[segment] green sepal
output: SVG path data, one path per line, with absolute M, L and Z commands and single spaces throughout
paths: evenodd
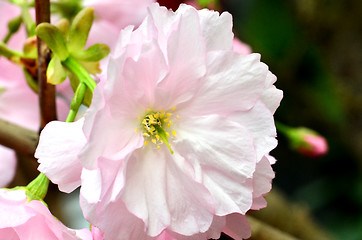
M 40 173 L 36 178 L 25 187 L 26 196 L 27 196 L 29 202 L 32 200 L 43 200 L 47 193 L 49 183 L 49 179 L 42 173 Z
M 95 75 L 101 73 L 100 65 L 99 62 L 94 62 L 80 61 L 80 63 L 89 74 Z
M 62 19 L 55 24 L 55 25 L 63 34 L 65 38 L 66 39 L 67 39 L 69 32 L 70 28 L 70 24 L 68 20 L 63 18 L 64 19 Z
M 74 57 L 81 61 L 94 62 L 100 61 L 102 59 L 107 56 L 110 52 L 110 50 L 108 46 L 104 44 L 102 44 L 98 43 L 100 44 L 95 44 L 91 46 L 85 50 L 84 51 L 76 52 L 73 55 Z
M 35 93 L 38 93 L 39 89 L 38 91 L 38 85 L 36 81 L 26 69 L 27 68 L 23 67 L 23 72 L 27 83 L 30 87 Z
M 58 56 L 61 61 L 64 61 L 69 55 L 69 53 L 67 49 L 65 38 L 63 34 L 57 27 L 52 25 L 48 23 L 42 23 L 37 26 L 36 31 L 36 35 L 44 41 L 52 51 L 52 52 Z
M 66 71 L 62 65 L 60 60 L 55 54 L 50 61 L 48 66 L 46 74 L 47 76 L 47 82 L 51 84 L 56 85 L 61 83 L 65 80 L 67 76 L 67 72 Z
M 93 22 L 94 16 L 94 12 L 93 8 L 88 7 L 79 12 L 75 17 L 71 25 L 69 35 L 68 48 L 71 53 L 75 53 L 80 51 L 84 49 L 88 36 L 90 30 Z
M 89 107 L 91 105 L 92 101 L 93 95 L 92 91 L 88 88 L 87 88 L 82 102 L 85 106 Z M 69 78 L 71 85 L 72 88 L 74 92 L 76 92 L 80 83 L 79 79 L 74 74 L 70 72 L 69 74 Z

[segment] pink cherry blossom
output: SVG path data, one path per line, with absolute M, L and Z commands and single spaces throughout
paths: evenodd
M 75 240 L 79 239 L 88 240 L 92 239 L 91 233 L 87 229 L 77 230 L 70 229 L 65 226 L 51 214 L 48 208 L 41 201 L 33 200 L 29 203 L 24 190 L 10 190 L 0 189 L 0 239 L 27 239 L 31 240 L 46 239 L 71 240 Z
M 179 239 L 183 240 L 218 238 L 222 231 L 236 239 L 248 238 L 251 230 L 244 215 L 251 209 L 259 209 L 267 205 L 263 197 L 269 191 L 274 173 L 270 165 L 276 160 L 267 154 L 277 145 L 273 115 L 282 97 L 282 92 L 273 85 L 277 79 L 260 60 L 260 54 L 242 55 L 233 51 L 232 19 L 229 13 L 220 14 L 206 9 L 198 11 L 187 5 L 182 5 L 175 13 L 155 4 L 150 7 L 148 15 L 139 28 L 128 27 L 121 32 L 117 47 L 110 58 L 106 78 L 96 87 L 92 105 L 84 118 L 74 123 L 53 122 L 43 130 L 36 155 L 40 163 L 39 169 L 62 188 L 69 192 L 81 185 L 80 203 L 86 219 L 104 233 L 105 239 Z M 63 131 L 68 135 L 60 136 Z

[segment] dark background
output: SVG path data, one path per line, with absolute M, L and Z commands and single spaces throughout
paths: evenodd
M 349 240 L 362 240 L 362 77 L 361 73 L 362 63 L 362 2 L 350 0 L 344 1 L 310 0 L 297 1 L 267 0 L 224 0 L 222 6 L 223 10 L 229 11 L 234 16 L 234 32 L 244 42 L 250 45 L 254 52 L 261 53 L 262 60 L 278 78 L 276 86 L 284 91 L 284 97 L 280 106 L 275 115 L 275 119 L 291 126 L 304 126 L 314 129 L 325 137 L 329 143 L 329 154 L 319 158 L 310 158 L 299 154 L 289 149 L 287 140 L 280 134 L 278 135 L 279 145 L 272 153 L 278 160 L 273 167 L 276 173 L 273 188 L 280 190 L 289 201 L 305 206 L 319 225 L 338 239 Z

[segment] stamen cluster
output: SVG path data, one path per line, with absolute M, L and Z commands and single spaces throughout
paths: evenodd
M 176 131 L 171 129 L 173 124 L 172 117 L 173 113 L 169 112 L 165 112 L 164 110 L 158 111 L 152 111 L 148 108 L 147 111 L 141 122 L 141 126 L 143 131 L 144 131 L 143 135 L 145 139 L 144 144 L 146 147 L 150 141 L 157 146 L 157 149 L 161 149 L 161 146 L 164 142 L 171 152 L 172 153 L 171 145 L 168 140 L 171 135 L 176 136 Z M 173 111 L 176 108 L 172 108 Z M 141 117 L 138 118 L 141 120 Z M 178 118 L 178 116 L 175 117 Z

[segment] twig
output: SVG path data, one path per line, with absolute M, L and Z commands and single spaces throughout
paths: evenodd
M 305 240 L 313 239 L 324 240 L 333 240 L 333 237 L 318 226 L 312 217 L 307 207 L 299 204 L 289 202 L 275 187 L 266 197 L 268 203 L 267 207 L 258 211 L 254 211 L 250 213 L 254 217 L 284 232 L 286 232 L 300 239 Z
M 249 216 L 247 216 L 249 222 L 251 226 L 252 233 L 250 238 L 248 239 L 251 240 L 298 240 L 298 239 L 292 236 L 287 233 L 281 231 L 253 217 Z
M 39 99 L 41 119 L 41 129 L 49 122 L 57 119 L 56 111 L 55 92 L 55 86 L 47 83 L 46 72 L 47 66 L 49 62 L 50 58 L 50 51 L 44 42 L 43 42 L 38 37 L 37 41 L 38 53 L 38 77 L 39 95 Z M 50 5 L 49 0 L 35 0 L 36 18 L 36 23 L 37 25 L 43 22 L 50 22 Z
M 17 125 L 0 119 L 0 144 L 13 149 L 19 153 L 30 156 L 34 154 L 37 145 L 38 139 L 38 134 L 35 132 Z

